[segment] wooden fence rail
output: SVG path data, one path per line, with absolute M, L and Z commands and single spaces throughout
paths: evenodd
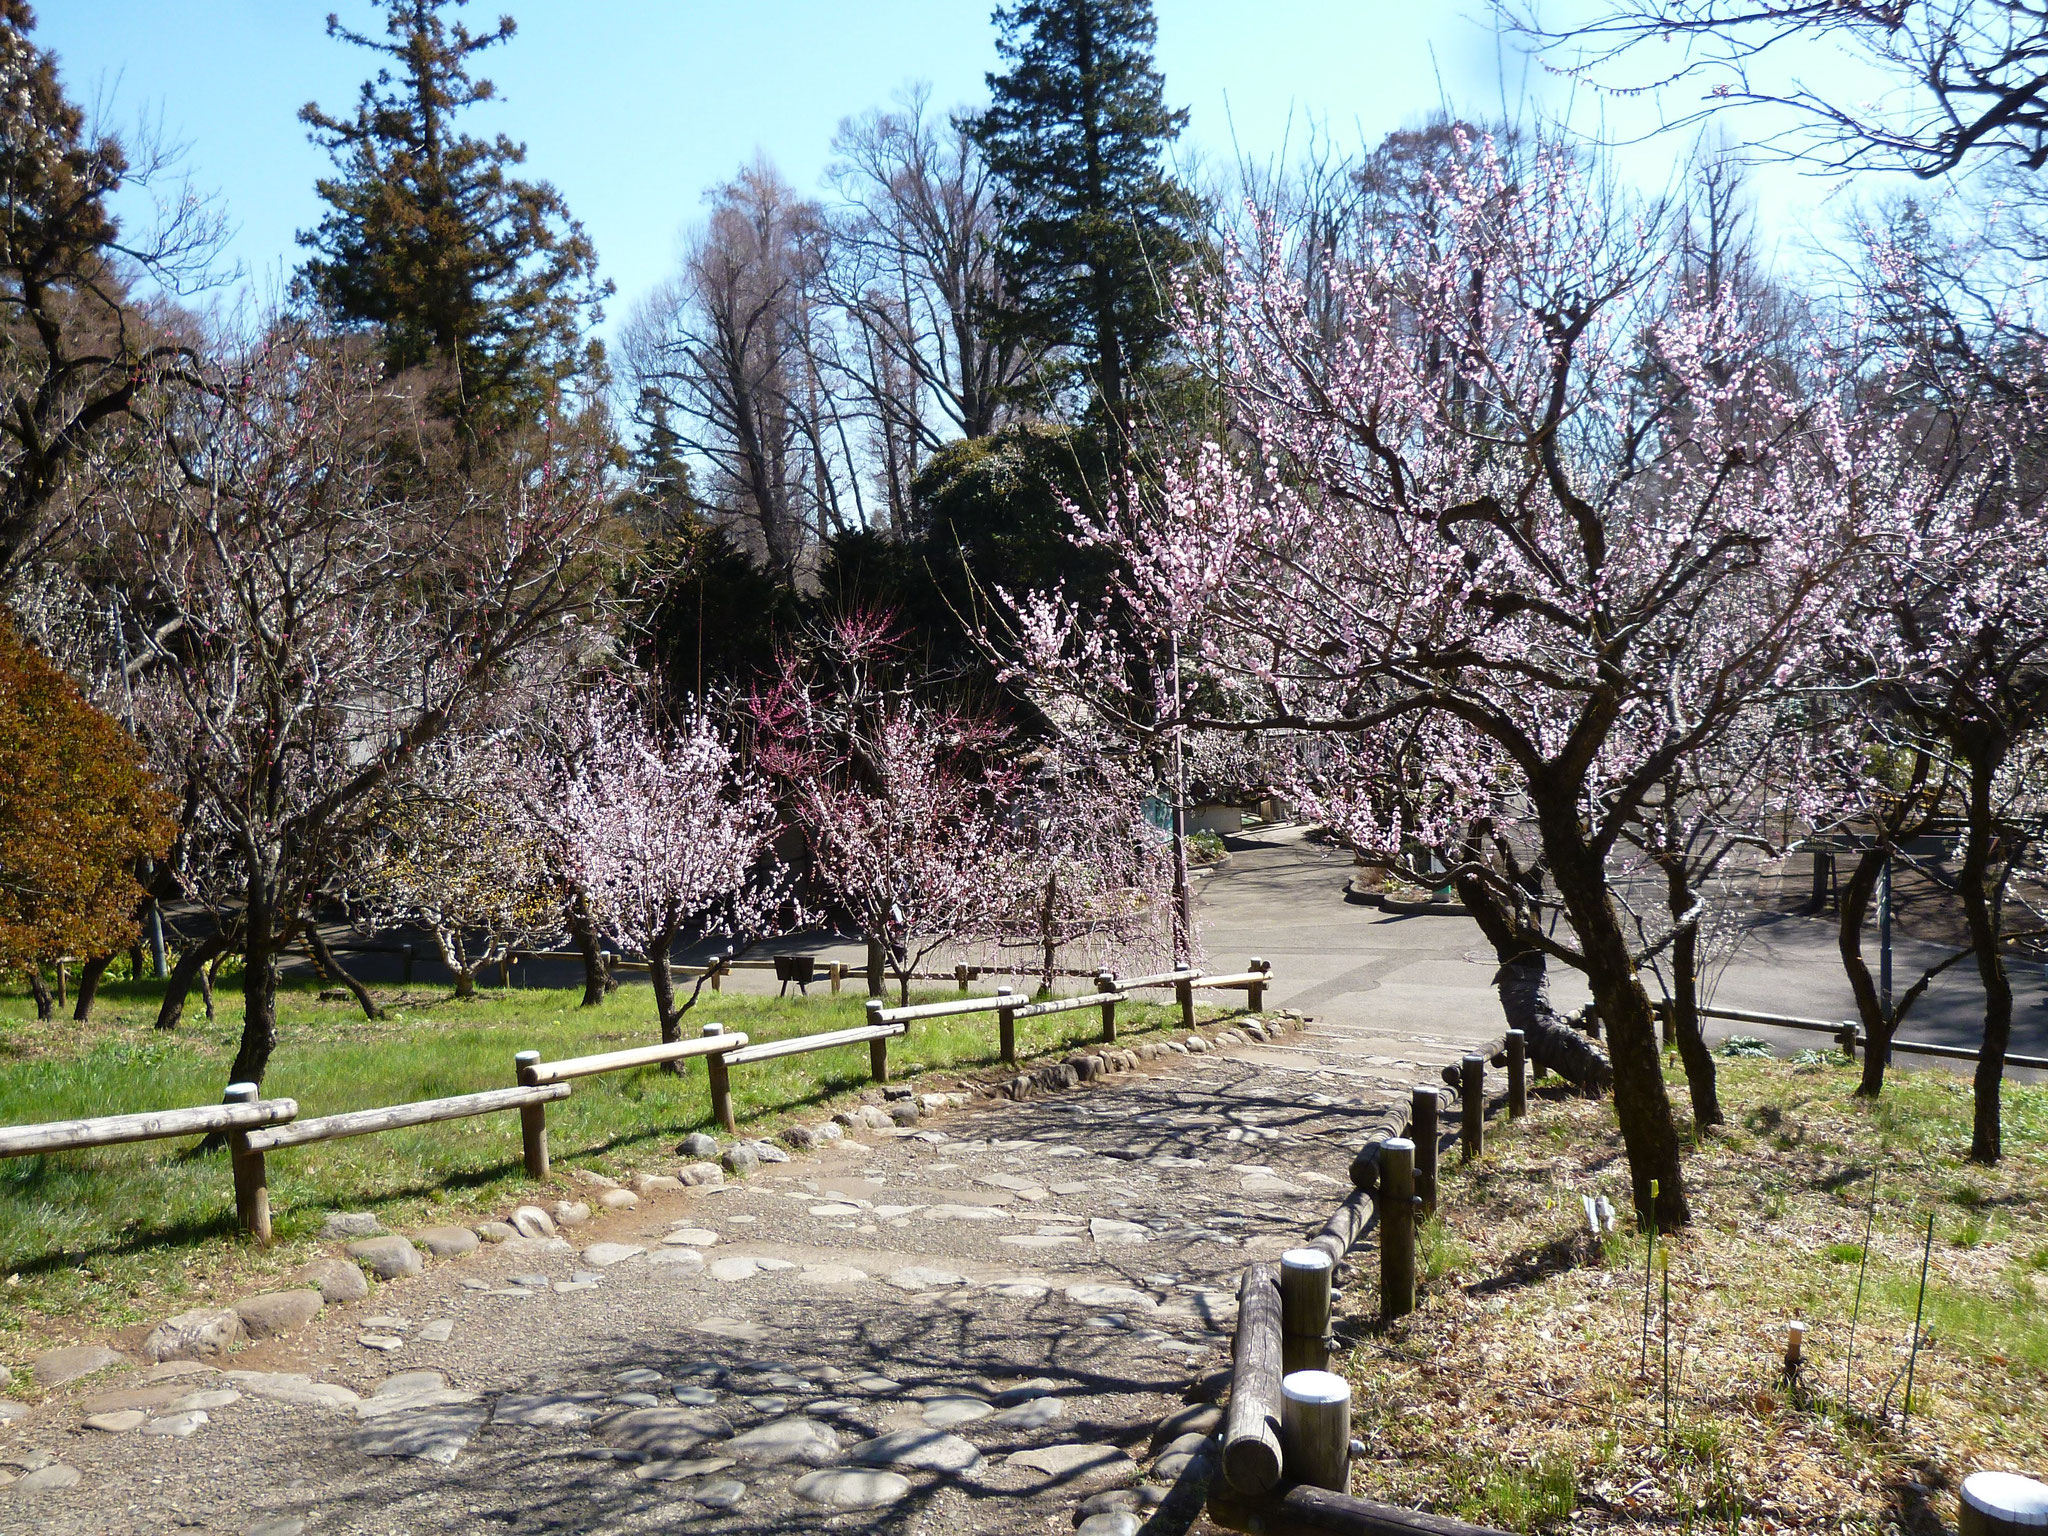
M 707 1023 L 698 1037 L 550 1062 L 541 1061 L 538 1051 L 519 1052 L 515 1057 L 515 1071 L 522 1086 L 542 1085 L 649 1065 L 667 1065 L 700 1056 L 705 1057 L 712 1112 L 719 1124 L 729 1132 L 737 1129 L 730 1096 L 727 1055 L 749 1044 L 749 1037 L 743 1032 L 726 1032 L 720 1023 Z M 526 1154 L 528 1170 L 536 1177 L 546 1177 L 547 1161 L 544 1105 L 526 1111 Z
M 295 1118 L 299 1106 L 289 1098 L 263 1100 L 254 1096 L 253 1085 L 236 1085 L 253 1089 L 247 1097 L 221 1104 L 0 1128 L 0 1157 L 15 1157 L 186 1136 L 253 1130 Z
M 1855 1021 L 1820 1019 L 1703 1005 L 1698 1010 L 1701 1016 L 1786 1029 L 1828 1034 L 1853 1058 L 1858 1048 L 1868 1049 L 1869 1037 L 1860 1031 Z M 1893 1051 L 1967 1061 L 1977 1061 L 1981 1054 L 1975 1049 L 1925 1041 L 1894 1039 L 1890 1047 Z M 2003 1064 L 2009 1068 L 2048 1070 L 2048 1058 L 2007 1053 Z M 1657 1008 L 1668 1032 L 1671 1014 L 1668 1003 L 1660 1001 Z

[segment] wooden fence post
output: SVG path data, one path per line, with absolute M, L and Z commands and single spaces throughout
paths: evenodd
M 1425 1213 L 1433 1213 L 1437 1205 L 1440 1094 L 1434 1085 L 1414 1085 L 1411 1096 L 1411 1138 L 1414 1144 L 1413 1163 L 1413 1191 Z
M 1182 979 L 1175 982 L 1175 998 L 1181 1014 L 1181 1027 L 1191 1031 L 1195 1028 L 1196 1020 L 1192 980 Z
M 841 992 L 842 984 L 846 968 L 843 962 L 828 962 L 827 972 L 831 995 L 837 995 Z
M 999 1004 L 998 1009 L 1000 1060 L 1007 1064 L 1016 1065 L 1015 1034 L 1015 995 L 1010 986 L 998 986 L 997 995 L 999 999 L 1010 999 L 1007 1005 Z
M 1526 1038 L 1522 1030 L 1512 1029 L 1506 1032 L 1505 1040 L 1508 1077 L 1508 1106 L 1511 1119 L 1523 1118 L 1527 1112 L 1526 1051 Z
M 1334 1265 L 1330 1255 L 1320 1247 L 1285 1251 L 1280 1262 L 1283 1372 L 1325 1369 L 1327 1365 Z
M 725 973 L 727 957 L 714 954 L 708 962 L 710 986 L 714 993 L 722 991 L 722 983 Z
M 402 946 L 402 985 L 409 987 L 413 984 L 414 974 L 415 946 L 411 942 Z
M 1284 1470 L 1279 1432 L 1282 1411 L 1281 1320 L 1278 1289 L 1274 1267 L 1262 1262 L 1248 1265 L 1240 1283 L 1238 1324 L 1233 1339 L 1235 1359 L 1221 1458 L 1226 1479 L 1239 1491 L 1256 1496 L 1277 1486 Z
M 242 1226 L 260 1245 L 269 1246 L 272 1236 L 264 1152 L 250 1149 L 245 1131 L 229 1132 L 232 1172 L 238 1218 Z M 257 1102 L 260 1090 L 257 1084 L 245 1082 L 228 1085 L 223 1101 L 230 1104 Z
M 1849 1023 L 1835 1035 L 1836 1045 L 1852 1063 L 1856 1058 L 1857 1030 L 1855 1023 Z
M 1248 1011 L 1256 1015 L 1263 1010 L 1264 988 L 1264 981 L 1254 981 L 1247 988 Z M 1248 966 L 1249 971 L 1263 973 L 1270 969 L 1268 962 L 1258 957 L 1252 957 Z
M 1323 1370 L 1305 1370 L 1285 1376 L 1282 1382 L 1282 1441 L 1287 1476 L 1291 1482 L 1327 1489 L 1342 1494 L 1348 1492 L 1350 1447 L 1350 1388 L 1345 1379 Z
M 1382 1143 L 1380 1159 L 1381 1311 L 1383 1320 L 1390 1321 L 1415 1310 L 1415 1184 L 1414 1173 L 1415 1143 L 1407 1138 L 1391 1138 Z
M 713 1052 L 705 1056 L 713 1117 L 728 1133 L 736 1133 L 737 1128 L 731 1096 L 729 1068 L 723 1053 Z M 722 1023 L 708 1022 L 702 1028 L 701 1033 L 708 1037 L 724 1034 Z
M 1968 1475 L 1962 1482 L 1957 1523 L 1958 1536 L 2030 1536 L 2048 1524 L 2048 1485 L 2020 1474 L 2000 1471 L 1980 1471 Z
M 1100 1004 L 1102 1027 L 1101 1038 L 1102 1042 L 1114 1042 L 1117 1038 L 1115 1017 L 1116 1003 L 1112 1000 Z M 1115 978 L 1107 972 L 1097 973 L 1095 980 L 1098 993 L 1108 993 L 1116 990 Z
M 546 1108 L 544 1104 L 521 1105 L 520 1111 L 524 1166 L 529 1176 L 536 1179 L 546 1179 L 550 1173 Z M 533 1070 L 542 1061 L 539 1050 L 526 1050 L 515 1053 L 515 1081 L 524 1084 L 529 1082 Z
M 1484 1083 L 1485 1058 L 1475 1053 L 1463 1056 L 1461 1071 L 1461 1141 L 1463 1158 L 1468 1162 L 1481 1157 L 1483 1150 Z
M 969 990 L 969 967 L 964 963 L 957 963 L 955 969 L 955 977 L 958 991 L 964 993 Z

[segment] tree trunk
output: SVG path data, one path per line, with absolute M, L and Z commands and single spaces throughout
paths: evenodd
M 1049 995 L 1053 986 L 1056 957 L 1055 920 L 1055 908 L 1057 888 L 1057 872 L 1048 872 L 1041 912 L 1042 990 Z
M 1526 913 L 1510 908 L 1493 887 L 1475 873 L 1454 874 L 1452 885 L 1493 948 L 1499 965 L 1493 979 L 1508 1028 L 1522 1031 L 1531 1061 L 1555 1072 L 1576 1087 L 1591 1093 L 1602 1093 L 1612 1086 L 1612 1067 L 1598 1046 L 1571 1028 L 1549 1003 L 1547 957 L 1526 931 Z M 1476 847 L 1467 854 L 1476 858 Z
M 252 913 L 246 945 L 243 990 L 245 1014 L 239 1046 L 230 1074 L 230 1082 L 260 1083 L 278 1039 L 277 1010 L 277 942 L 263 917 Z
M 584 994 L 579 1007 L 597 1007 L 615 984 L 605 960 L 596 929 L 584 897 L 579 893 L 571 899 L 568 908 L 569 929 L 584 966 Z
M 674 982 L 672 952 L 676 931 L 672 926 L 661 931 L 650 945 L 647 956 L 656 1003 L 661 1043 L 675 1043 L 681 1039 L 681 1020 L 688 1006 L 678 1004 Z M 663 1070 L 676 1075 L 683 1071 L 683 1063 L 671 1061 L 663 1064 Z
M 354 996 L 367 1019 L 376 1020 L 384 1017 L 384 1011 L 377 1005 L 361 982 L 343 966 L 318 930 L 317 924 L 309 922 L 306 928 L 309 948 L 316 962 L 330 978 L 339 980 Z
M 867 953 L 867 979 L 868 995 L 872 997 L 886 996 L 887 952 L 884 938 L 872 933 L 866 937 Z
M 1862 953 L 1862 930 L 1887 853 L 1883 843 L 1862 853 L 1848 881 L 1840 890 L 1838 914 L 1838 947 L 1867 1044 L 1856 1094 L 1874 1099 L 1881 1094 L 1895 1021 L 1886 1014 L 1878 988 Z
M 168 979 L 155 1026 L 158 1030 L 174 1030 L 181 1022 L 185 1000 L 194 981 L 208 963 L 228 948 L 232 938 L 227 931 L 219 931 L 200 943 L 182 949 Z
M 476 991 L 474 974 L 462 945 L 459 934 L 453 934 L 437 926 L 433 931 L 437 953 L 453 978 L 455 1000 L 461 1001 L 474 1000 Z
M 218 955 L 200 968 L 196 978 L 202 992 L 205 1014 L 208 1021 L 212 1022 L 216 1019 L 215 981 L 222 956 Z
M 38 1021 L 47 1021 L 54 1017 L 56 1004 L 53 994 L 39 964 L 31 964 L 27 969 L 29 988 L 36 1004 Z
M 1647 1218 L 1653 1211 L 1660 1228 L 1670 1230 L 1690 1223 L 1679 1144 L 1664 1080 L 1654 1015 L 1631 960 L 1628 943 L 1607 887 L 1600 858 L 1586 842 L 1575 786 L 1545 786 L 1533 798 L 1550 872 L 1579 941 L 1589 986 L 1604 1025 L 1615 1078 L 1615 1107 L 1628 1158 L 1635 1210 Z
M 1966 842 L 1958 882 L 1985 996 L 1984 1036 L 1974 1077 L 1974 1106 L 1970 1161 L 1995 1165 L 2002 1157 L 2001 1102 L 2004 1059 L 2009 1048 L 2014 996 L 2000 948 L 2002 894 L 1991 874 L 1995 829 L 1992 790 L 2005 753 L 2003 744 L 1987 732 L 1982 739 L 1959 743 L 1969 767 Z
M 113 958 L 112 953 L 89 958 L 80 969 L 73 1016 L 76 1021 L 89 1021 L 99 986 Z
M 1671 956 L 1673 982 L 1671 1003 L 1673 1026 L 1693 1108 L 1695 1131 L 1726 1122 L 1718 1101 L 1716 1068 L 1704 1039 L 1699 1012 L 1698 979 L 1698 930 L 1696 920 L 1679 927 L 1672 939 Z M 1674 924 L 1686 918 L 1698 905 L 1681 857 L 1674 856 L 1666 865 L 1667 901 Z

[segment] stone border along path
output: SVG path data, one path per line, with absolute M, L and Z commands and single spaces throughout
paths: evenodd
M 455 1229 L 354 1242 L 361 1264 L 397 1277 L 350 1301 L 355 1265 L 319 1260 L 331 1303 L 188 1315 L 152 1332 L 153 1352 L 192 1355 L 114 1374 L 105 1353 L 64 1352 L 49 1375 L 90 1371 L 0 1426 L 0 1536 L 122 1536 L 186 1528 L 264 1536 L 438 1532 L 816 1531 L 1044 1532 L 1078 1525 L 1082 1536 L 1183 1531 L 1199 1517 L 1242 1264 L 1296 1246 L 1344 1193 L 1369 1108 L 1406 1095 L 1481 1038 L 1393 1037 L 1270 1013 L 1150 1052 L 1094 1050 L 1003 1098 L 965 1104 L 894 1097 L 840 1115 L 842 1134 L 792 1158 L 760 1142 L 725 1147 L 726 1165 L 752 1176 L 718 1183 L 708 1159 L 619 1190 L 586 1174 L 591 1200 L 562 1203 L 574 1242 L 536 1207 L 474 1235 Z M 449 1255 L 420 1273 L 419 1247 Z

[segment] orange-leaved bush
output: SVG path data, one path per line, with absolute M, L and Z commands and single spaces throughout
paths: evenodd
M 135 942 L 142 889 L 135 876 L 138 859 L 164 857 L 174 834 L 166 796 L 143 766 L 141 748 L 117 723 L 92 705 L 65 675 L 0 616 L 0 973 L 28 968 L 67 955 L 103 954 Z

